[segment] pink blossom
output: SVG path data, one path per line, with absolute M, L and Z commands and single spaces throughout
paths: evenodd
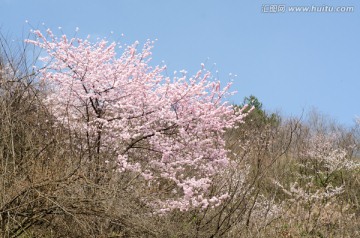
M 210 199 L 206 199 L 213 176 L 228 165 L 228 152 L 225 148 L 224 135 L 225 128 L 233 127 L 235 123 L 242 122 L 245 115 L 243 111 L 235 113 L 231 105 L 225 100 L 229 93 L 230 84 L 220 87 L 220 83 L 213 81 L 211 74 L 202 67 L 194 77 L 188 77 L 186 70 L 181 70 L 182 76 L 171 78 L 163 75 L 164 66 L 150 66 L 152 42 L 147 41 L 139 51 L 137 42 L 124 48 L 124 52 L 119 55 L 115 50 L 119 48 L 116 42 L 110 43 L 103 39 L 91 44 L 90 39 L 70 38 L 65 35 L 57 39 L 50 29 L 45 35 L 38 31 L 33 32 L 39 39 L 26 41 L 44 49 L 48 56 L 41 59 L 45 62 L 46 68 L 39 70 L 41 79 L 50 85 L 51 91 L 45 100 L 51 111 L 57 119 L 59 125 L 66 124 L 79 133 L 94 135 L 101 133 L 101 145 L 112 150 L 117 156 L 118 172 L 137 171 L 147 180 L 159 181 L 164 179 L 173 182 L 179 191 L 173 198 L 163 198 L 149 202 L 163 212 L 175 209 L 186 210 L 192 207 L 206 207 L 210 204 L 215 205 L 227 198 L 226 193 Z

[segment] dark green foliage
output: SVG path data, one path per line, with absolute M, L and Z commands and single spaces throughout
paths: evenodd
M 240 105 L 235 105 L 235 108 L 239 109 L 244 107 L 246 105 L 249 107 L 244 111 L 247 112 L 251 110 L 252 110 L 249 114 L 245 119 L 245 125 L 248 127 L 256 127 L 260 128 L 266 125 L 270 125 L 275 127 L 279 125 L 281 121 L 281 119 L 279 115 L 275 113 L 267 113 L 264 108 L 263 110 L 263 105 L 259 100 L 258 98 L 252 95 L 248 96 L 250 97 L 245 97 L 242 104 Z

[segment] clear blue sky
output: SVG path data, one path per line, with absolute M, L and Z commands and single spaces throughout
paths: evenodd
M 0 0 L 0 24 L 2 33 L 16 40 L 27 34 L 30 29 L 25 20 L 29 21 L 32 25 L 41 27 L 42 22 L 56 31 L 60 25 L 66 34 L 72 35 L 76 27 L 80 28 L 80 35 L 105 36 L 128 43 L 138 40 L 143 43 L 148 38 L 158 40 L 155 46 L 153 58 L 155 63 L 160 63 L 164 60 L 171 75 L 174 70 L 186 69 L 190 74 L 199 69 L 202 62 L 210 69 L 215 62 L 214 74 L 217 69 L 219 78 L 225 84 L 229 79 L 229 73 L 238 75 L 232 88 L 239 93 L 230 100 L 239 104 L 244 97 L 253 94 L 262 101 L 266 109 L 271 111 L 280 110 L 283 115 L 301 115 L 302 111 L 315 107 L 339 122 L 348 125 L 352 125 L 356 115 L 360 115 L 360 0 L 320 0 L 316 1 L 302 0 L 181 0 L 97 0 L 64 0 L 60 1 L 50 0 Z M 262 6 L 268 4 L 283 4 L 287 6 L 354 6 L 354 13 L 295 13 L 287 11 L 283 13 L 262 13 Z M 122 32 L 126 37 L 119 37 Z

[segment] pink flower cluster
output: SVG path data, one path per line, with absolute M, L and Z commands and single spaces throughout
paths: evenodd
M 101 40 L 93 44 L 87 39 L 69 38 L 65 35 L 58 39 L 50 29 L 45 35 L 35 30 L 36 39 L 26 41 L 45 50 L 48 56 L 43 58 L 45 65 L 40 71 L 41 79 L 49 83 L 51 90 L 46 101 L 59 123 L 67 124 L 74 130 L 92 135 L 101 135 L 101 149 L 110 149 L 117 155 L 118 172 L 129 171 L 139 172 L 145 180 L 158 181 L 167 181 L 174 184 L 177 196 L 156 202 L 165 211 L 179 208 L 185 210 L 194 207 L 205 207 L 216 204 L 227 196 L 221 193 L 216 197 L 206 198 L 214 174 L 221 172 L 228 164 L 227 152 L 223 136 L 225 129 L 233 126 L 238 122 L 242 122 L 245 115 L 242 110 L 235 112 L 230 104 L 223 100 L 229 93 L 230 83 L 221 90 L 220 83 L 213 81 L 210 73 L 203 68 L 194 76 L 189 78 L 185 75 L 172 78 L 166 77 L 162 74 L 164 67 L 151 67 L 149 64 L 153 42 L 147 41 L 139 51 L 138 43 L 125 47 L 124 52 L 118 57 L 116 51 L 118 44 Z

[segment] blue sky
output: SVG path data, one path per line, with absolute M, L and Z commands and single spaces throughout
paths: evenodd
M 143 42 L 147 39 L 157 39 L 153 53 L 154 62 L 160 64 L 164 60 L 170 76 L 174 70 L 186 69 L 191 74 L 199 69 L 202 62 L 215 73 L 218 69 L 218 77 L 224 84 L 230 80 L 229 73 L 236 75 L 233 88 L 239 93 L 230 100 L 240 104 L 244 97 L 252 94 L 258 97 L 268 111 L 279 111 L 286 116 L 298 116 L 314 107 L 345 125 L 352 125 L 356 116 L 360 114 L 360 2 L 356 0 L 320 0 L 316 1 L 302 0 L 191 0 L 141 0 L 104 0 L 100 1 L 68 0 L 57 1 L 53 0 L 0 0 L 0 24 L 2 33 L 9 36 L 16 41 L 29 32 L 30 28 L 24 21 L 28 20 L 35 27 L 43 28 L 42 23 L 56 32 L 60 25 L 64 33 L 73 35 L 76 27 L 80 27 L 80 36 L 109 37 L 114 40 L 130 43 L 136 40 Z M 262 13 L 262 6 L 270 4 L 283 4 L 287 7 L 292 6 L 354 6 L 354 12 L 350 13 L 298 13 L 286 11 L 282 13 Z

